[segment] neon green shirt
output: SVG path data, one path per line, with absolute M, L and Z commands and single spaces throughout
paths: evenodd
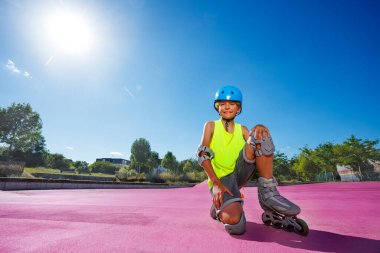
M 230 133 L 226 131 L 221 120 L 214 121 L 215 125 L 214 132 L 211 141 L 210 145 L 210 149 L 214 152 L 215 155 L 211 162 L 213 169 L 217 177 L 220 178 L 230 174 L 234 171 L 235 165 L 238 158 L 240 152 L 245 145 L 245 141 L 243 136 L 241 124 L 235 123 L 234 132 Z M 211 190 L 212 183 L 209 178 L 208 183 Z

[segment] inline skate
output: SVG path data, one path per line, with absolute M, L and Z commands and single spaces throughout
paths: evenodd
M 307 236 L 309 229 L 307 223 L 303 220 L 296 217 L 301 211 L 299 207 L 281 195 L 276 188 L 278 184 L 275 178 L 267 179 L 259 176 L 258 183 L 258 194 L 259 202 L 264 212 L 262 215 L 262 220 L 264 224 L 269 226 L 271 225 L 276 228 L 281 228 L 289 232 L 294 232 L 303 236 Z

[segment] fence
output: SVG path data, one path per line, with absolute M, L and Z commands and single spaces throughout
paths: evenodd
M 343 181 L 347 182 L 362 181 L 380 181 L 380 173 L 378 172 L 364 172 L 360 173 L 358 172 L 354 172 L 352 177 L 343 177 L 337 173 L 335 172 L 325 172 L 314 176 L 314 182 L 328 182 Z
M 336 175 L 332 172 L 325 172 L 318 175 L 315 175 L 314 177 L 314 181 L 317 182 L 335 182 L 336 180 Z

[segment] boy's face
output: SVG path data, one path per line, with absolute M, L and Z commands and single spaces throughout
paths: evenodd
M 226 101 L 222 101 L 218 102 L 219 105 L 218 110 L 220 115 L 225 119 L 234 119 L 237 114 L 240 113 L 241 109 L 239 103 L 234 101 L 230 101 L 224 100 Z

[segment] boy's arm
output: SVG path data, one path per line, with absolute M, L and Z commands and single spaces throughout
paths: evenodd
M 223 196 L 225 192 L 232 196 L 232 194 L 228 188 L 224 186 L 216 175 L 211 164 L 211 160 L 207 159 L 203 161 L 201 165 L 212 182 L 214 187 L 213 192 L 214 194 L 213 199 L 213 203 L 215 207 L 215 208 L 219 209 L 220 207 L 223 203 Z M 210 145 L 214 129 L 214 122 L 206 122 L 204 126 L 204 128 L 201 143 L 202 146 L 210 147 Z M 202 156 L 206 154 L 206 152 L 205 151 L 201 151 L 198 155 L 198 156 Z

